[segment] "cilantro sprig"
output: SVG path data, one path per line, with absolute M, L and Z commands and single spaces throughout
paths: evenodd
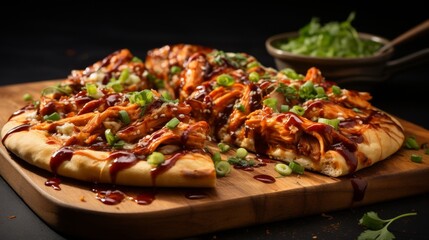
M 364 214 L 362 218 L 359 220 L 359 224 L 369 228 L 358 236 L 358 240 L 391 240 L 395 239 L 394 234 L 389 231 L 388 228 L 391 223 L 399 219 L 404 217 L 417 215 L 417 213 L 413 212 L 400 215 L 390 219 L 385 220 L 380 218 L 376 212 L 371 211 Z

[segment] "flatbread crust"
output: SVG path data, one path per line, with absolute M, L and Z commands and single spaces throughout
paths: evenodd
M 109 167 L 114 159 L 109 159 L 109 152 L 86 150 L 76 150 L 71 159 L 63 162 L 56 171 L 58 175 L 69 177 L 76 179 L 90 182 L 105 183 L 112 183 L 121 185 L 136 186 L 182 187 L 214 187 L 216 183 L 216 175 L 211 158 L 206 154 L 189 152 L 180 156 L 177 160 L 173 167 L 153 178 L 151 174 L 153 167 L 145 161 L 139 161 L 132 167 L 123 169 L 118 172 L 114 181 L 109 171 Z M 24 131 L 16 132 L 10 135 L 5 139 L 4 143 L 7 148 L 19 157 L 31 164 L 48 171 L 52 171 L 50 165 L 51 157 L 61 146 L 54 144 L 47 144 L 48 137 L 50 134 L 45 131 L 35 130 Z M 22 125 L 23 121 L 11 120 L 4 125 L 1 132 L 3 138 L 9 130 L 17 126 Z M 17 116 L 18 119 L 23 117 Z

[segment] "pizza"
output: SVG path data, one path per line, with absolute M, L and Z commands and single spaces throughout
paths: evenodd
M 213 160 L 218 143 L 245 149 L 257 156 L 253 159 L 267 158 L 297 164 L 309 170 L 334 177 L 350 174 L 389 157 L 402 146 L 404 139 L 403 128 L 395 118 L 371 105 L 369 93 L 343 89 L 324 78 L 320 70 L 311 67 L 304 77 L 291 69 L 278 71 L 261 65 L 254 57 L 244 53 L 231 53 L 195 45 L 178 44 L 150 50 L 144 62 L 126 49 L 117 51 L 83 70 L 75 70 L 61 83 L 43 90 L 39 99 L 16 111 L 2 128 L 2 141 L 8 150 L 33 165 L 59 175 L 85 181 L 135 186 L 182 187 L 215 187 L 217 168 Z M 250 162 L 249 156 L 242 156 L 239 162 Z

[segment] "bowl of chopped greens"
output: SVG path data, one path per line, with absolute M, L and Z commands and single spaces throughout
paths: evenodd
M 387 39 L 371 34 L 359 32 L 351 25 L 355 15 L 351 13 L 345 22 L 330 22 L 322 25 L 317 18 L 313 18 L 309 23 L 297 32 L 289 32 L 275 35 L 267 39 L 266 44 L 267 51 L 275 58 L 275 62 L 278 69 L 289 68 L 295 69 L 297 72 L 304 73 L 309 68 L 313 66 L 319 68 L 327 79 L 340 81 L 346 79 L 355 79 L 359 76 L 367 76 L 385 78 L 386 64 L 393 54 L 393 48 L 380 53 L 376 51 L 389 42 Z

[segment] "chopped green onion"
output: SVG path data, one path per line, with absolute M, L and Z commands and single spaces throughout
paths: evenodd
M 46 88 L 42 90 L 41 95 L 44 96 L 51 94 L 59 93 L 63 94 L 68 95 L 72 92 L 72 90 L 69 85 L 62 85 L 58 84 L 57 86 L 51 86 Z
M 405 142 L 405 147 L 409 149 L 413 149 L 418 150 L 419 148 L 419 146 L 415 138 L 413 137 L 408 137 Z
M 117 138 L 112 132 L 111 129 L 106 129 L 105 132 L 105 137 L 108 144 L 108 145 L 113 146 L 118 139 Z
M 135 62 L 140 63 L 143 61 L 139 58 L 134 56 L 131 61 L 131 62 Z
M 335 95 L 339 96 L 337 95 L 341 95 L 342 92 L 340 87 L 339 87 L 335 85 L 333 86 L 332 87 L 332 91 Z
M 416 154 L 412 154 L 410 158 L 412 159 L 410 160 L 416 163 L 421 163 L 423 162 L 422 157 L 422 156 Z
M 286 69 L 282 69 L 280 72 L 287 76 L 289 79 L 296 80 L 300 80 L 304 78 L 304 76 L 300 74 L 299 74 L 294 70 L 290 68 L 284 68 Z
M 230 146 L 224 143 L 219 143 L 218 146 L 220 150 L 221 153 L 223 153 L 227 152 L 230 148 Z
M 170 69 L 171 74 L 175 75 L 181 72 L 183 70 L 178 66 L 172 66 Z
M 126 68 L 122 70 L 120 75 L 118 79 L 120 83 L 125 83 L 129 77 L 130 76 L 130 72 L 128 68 Z
M 221 157 L 220 153 L 219 152 L 215 152 L 212 156 L 212 159 L 214 163 L 215 163 L 222 160 Z
M 168 92 L 165 91 L 161 93 L 161 95 L 162 99 L 168 102 L 168 101 L 172 101 L 173 100 L 172 97 Z
M 249 74 L 249 80 L 252 82 L 258 82 L 260 78 L 259 74 L 257 72 L 253 72 Z
M 279 163 L 275 165 L 275 169 L 280 175 L 285 176 L 290 175 L 292 173 L 292 169 L 287 165 L 282 163 Z
M 297 54 L 320 57 L 359 57 L 372 55 L 380 48 L 382 44 L 373 40 L 360 38 L 356 30 L 351 23 L 354 18 L 354 13 L 351 13 L 345 22 L 330 22 L 325 24 L 321 24 L 318 18 L 314 18 L 299 30 L 299 36 L 276 42 L 275 47 L 293 54 Z
M 340 121 L 339 119 L 333 119 L 319 118 L 318 121 L 320 123 L 326 124 L 331 126 L 335 129 L 338 130 L 339 125 Z
M 305 99 L 311 99 L 315 97 L 315 90 L 313 82 L 309 81 L 307 81 L 301 86 L 300 86 L 299 90 L 299 94 L 300 98 Z
M 120 81 L 113 81 L 115 82 L 110 82 L 107 86 L 112 88 L 116 93 L 121 92 L 123 91 L 123 87 L 121 83 L 118 82 Z
M 148 164 L 157 166 L 158 165 L 164 162 L 165 161 L 165 157 L 162 153 L 158 152 L 154 152 L 148 156 L 147 161 Z
M 145 90 L 138 92 L 133 92 L 128 96 L 130 103 L 135 104 L 133 103 L 137 104 L 142 107 L 152 102 L 153 100 L 153 94 L 150 90 L 146 89 Z
M 281 105 L 280 108 L 280 112 L 284 113 L 289 111 L 289 109 L 290 109 L 288 105 Z
M 61 118 L 58 112 L 55 112 L 49 115 L 46 115 L 42 118 L 46 121 L 57 121 L 61 119 Z
M 125 141 L 121 140 L 113 144 L 114 149 L 115 148 L 122 149 L 124 147 L 125 143 Z
M 316 97 L 317 98 L 325 98 L 326 96 L 326 95 L 325 91 L 323 87 L 318 86 L 318 87 L 313 88 L 315 89 L 317 94 Z
M 271 108 L 275 111 L 277 111 L 277 99 L 273 98 L 268 98 L 264 100 L 263 99 L 263 104 Z
M 254 61 L 249 63 L 248 63 L 246 67 L 248 68 L 246 69 L 249 69 L 260 66 L 260 63 L 256 61 Z
M 167 122 L 165 126 L 170 129 L 174 129 L 180 122 L 180 120 L 175 117 L 173 118 L 168 122 Z
M 127 125 L 131 122 L 130 119 L 128 112 L 124 110 L 120 110 L 119 113 L 120 120 L 126 125 Z
M 220 74 L 216 79 L 217 84 L 220 86 L 229 87 L 233 85 L 235 81 L 233 77 L 231 75 L 227 74 Z
M 235 108 L 240 111 L 243 112 L 245 112 L 245 108 L 243 104 L 237 104 L 239 105 L 235 105 Z
M 248 151 L 246 149 L 242 148 L 238 148 L 236 152 L 236 157 L 240 158 L 244 158 L 248 155 Z
M 304 167 L 297 163 L 298 162 L 292 161 L 289 163 L 289 167 L 293 170 L 291 171 L 298 174 L 303 174 L 304 172 Z
M 352 110 L 357 113 L 361 113 L 363 112 L 359 109 L 355 107 L 352 109 Z
M 23 100 L 27 102 L 30 101 L 34 100 L 33 99 L 32 95 L 28 93 L 27 93 L 23 95 Z
M 298 105 L 294 105 L 289 111 L 294 113 L 300 116 L 301 116 L 305 113 L 305 109 L 302 107 Z
M 425 151 L 425 154 L 428 155 L 429 155 L 429 149 L 428 147 Z
M 219 161 L 215 163 L 216 175 L 219 177 L 223 177 L 230 173 L 231 169 L 229 162 L 225 161 Z
M 86 87 L 87 95 L 90 97 L 97 99 L 101 97 L 102 97 L 102 93 L 97 89 L 97 85 L 89 83 L 88 83 L 84 86 Z

